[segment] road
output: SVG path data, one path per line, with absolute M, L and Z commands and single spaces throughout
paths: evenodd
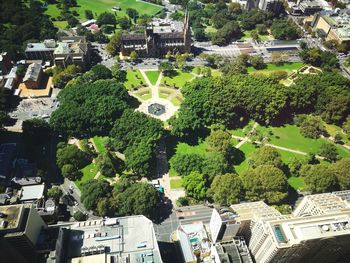
M 179 225 L 190 224 L 198 223 L 209 224 L 212 212 L 213 209 L 203 205 L 194 205 L 192 206 L 180 207 L 177 211 L 173 210 L 169 217 L 162 222 L 158 224 L 154 224 L 154 226 L 157 238 L 158 241 L 169 242 L 171 233 L 175 231 Z

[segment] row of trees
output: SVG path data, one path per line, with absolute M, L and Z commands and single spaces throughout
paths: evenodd
M 248 76 L 242 77 L 238 75 L 230 75 L 228 70 L 227 76 L 216 78 L 204 78 L 195 80 L 185 86 L 183 90 L 185 99 L 180 108 L 178 117 L 174 117 L 170 120 L 173 134 L 182 137 L 202 129 L 213 124 L 220 123 L 228 127 L 234 127 L 240 125 L 241 121 L 246 118 L 253 119 L 264 125 L 274 123 L 280 123 L 285 121 L 291 116 L 295 114 L 306 113 L 313 113 L 322 117 L 326 122 L 341 125 L 346 118 L 349 112 L 349 92 L 348 88 L 350 84 L 349 80 L 339 75 L 325 73 L 317 75 L 300 75 L 294 84 L 288 87 L 281 85 L 274 79 Z

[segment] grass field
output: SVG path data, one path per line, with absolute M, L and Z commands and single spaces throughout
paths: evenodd
M 245 40 L 252 39 L 252 38 L 251 34 L 253 30 L 247 30 L 249 31 L 244 31 L 243 34 L 244 35 L 240 38 L 243 40 Z M 269 36 L 267 35 L 259 35 L 261 41 L 265 41 L 269 40 Z
M 127 79 L 125 83 L 124 84 L 127 89 L 131 89 L 134 87 L 136 87 L 142 84 L 145 84 L 145 81 L 142 76 L 139 70 L 127 70 Z
M 66 29 L 66 28 L 68 24 L 68 22 L 66 21 L 54 21 L 53 23 L 55 27 L 59 28 L 60 29 Z
M 157 71 L 145 71 L 145 73 L 148 79 L 152 85 L 155 85 L 157 81 L 160 74 L 160 72 L 156 70 Z
M 290 124 L 280 127 L 266 127 L 258 126 L 257 130 L 261 131 L 263 134 L 267 134 L 271 131 L 274 135 L 270 136 L 270 140 L 269 143 L 279 146 L 288 148 L 308 153 L 317 153 L 320 147 L 326 140 L 321 138 L 319 139 L 312 139 L 302 136 L 298 127 L 294 125 L 288 125 Z M 350 156 L 350 152 L 338 145 L 336 145 L 339 153 L 342 157 Z
M 289 178 L 288 179 L 288 183 L 290 186 L 296 190 L 303 190 L 305 187 L 306 186 L 303 178 L 299 177 L 295 177 L 293 176 Z
M 151 89 L 149 88 L 142 88 L 138 90 L 133 94 L 135 95 L 142 100 L 147 100 L 151 98 L 152 96 Z
M 304 64 L 300 62 L 295 62 L 291 63 L 285 63 L 280 65 L 269 63 L 267 64 L 266 68 L 259 70 L 257 70 L 252 67 L 248 67 L 248 73 L 257 72 L 268 74 L 274 71 L 285 71 L 289 74 L 293 72 L 293 70 L 297 70 L 301 68 Z
M 81 190 L 82 184 L 85 182 L 94 178 L 98 171 L 98 170 L 95 164 L 93 163 L 92 163 L 88 165 L 81 170 L 83 172 L 83 176 L 80 180 L 76 180 L 75 183 L 77 187 Z
M 245 159 L 243 162 L 238 165 L 234 166 L 236 172 L 239 174 L 248 169 L 249 166 L 248 161 L 249 157 L 255 152 L 257 148 L 252 144 L 250 143 L 244 143 L 239 149 L 244 153 Z
M 174 106 L 180 106 L 183 100 L 181 97 L 181 99 L 177 96 L 175 97 L 170 101 L 172 102 Z
M 119 16 L 125 16 L 126 9 L 131 7 L 137 10 L 140 15 L 146 14 L 152 16 L 154 15 L 163 9 L 163 7 L 158 5 L 141 1 L 131 0 L 77 0 L 78 7 L 71 8 L 72 12 L 74 9 L 79 14 L 78 18 L 82 21 L 87 20 L 85 17 L 85 10 L 91 10 L 96 18 L 100 14 L 104 12 L 108 12 L 115 13 L 111 9 L 115 6 L 119 6 L 122 10 L 116 13 Z M 56 17 L 60 15 L 61 10 L 57 8 L 55 4 L 49 5 L 47 10 L 45 13 L 52 17 Z
M 96 147 L 98 152 L 101 153 L 105 152 L 108 150 L 105 147 L 105 142 L 107 138 L 108 137 L 102 137 L 96 136 L 92 138 L 93 141 Z
M 170 185 L 172 189 L 175 189 L 182 188 L 182 178 L 178 178 L 174 179 L 171 179 L 170 181 Z
M 190 73 L 188 72 L 183 72 L 179 70 L 177 70 L 177 75 L 173 77 L 163 77 L 161 81 L 162 84 L 165 84 L 178 87 L 181 88 L 185 85 L 185 83 L 190 81 L 190 80 L 195 77 Z
M 176 149 L 176 153 L 183 154 L 194 154 L 205 155 L 209 152 L 206 151 L 207 145 L 207 143 L 205 142 L 200 143 L 200 144 L 193 146 L 186 143 L 181 143 L 177 144 Z

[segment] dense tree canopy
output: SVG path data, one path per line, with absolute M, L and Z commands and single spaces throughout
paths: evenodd
M 350 189 L 350 158 L 343 158 L 336 162 L 337 163 L 332 164 L 331 169 L 332 171 L 336 177 L 341 190 L 346 190 Z
M 70 135 L 81 136 L 107 135 L 113 126 L 116 119 L 120 117 L 125 109 L 129 108 L 133 100 L 122 85 L 110 80 L 100 80 L 92 83 L 77 84 L 66 87 L 58 96 L 61 104 L 60 107 L 51 115 L 50 123 L 55 130 L 61 133 Z
M 89 161 L 88 156 L 75 145 L 69 144 L 65 145 L 60 146 L 57 150 L 56 157 L 56 162 L 58 167 L 61 168 L 66 164 L 70 164 L 80 169 L 87 165 Z
M 23 138 L 26 143 L 29 143 L 35 145 L 42 145 L 46 143 L 47 143 L 50 138 L 50 136 L 51 130 L 49 125 L 45 120 L 41 119 L 32 119 L 28 120 L 24 120 L 22 124 Z
M 301 172 L 300 172 L 302 177 L 303 177 L 308 189 L 309 190 L 313 193 L 319 193 L 328 192 L 334 190 L 334 188 L 336 184 L 336 179 L 333 173 L 328 164 L 319 164 L 317 165 L 306 165 L 308 166 L 302 168 Z
M 186 176 L 190 174 L 191 172 L 196 171 L 201 172 L 202 170 L 204 159 L 201 155 L 195 154 L 175 154 L 170 160 L 171 167 L 181 176 Z
M 270 165 L 261 165 L 254 169 L 250 169 L 242 173 L 242 180 L 244 188 L 246 192 L 246 199 L 252 201 L 264 200 L 269 203 L 277 203 L 283 200 L 287 195 L 287 179 L 283 172 L 279 169 L 274 166 Z
M 205 179 L 202 174 L 196 171 L 192 172 L 188 175 L 184 177 L 183 181 L 183 185 L 185 189 L 187 196 L 192 197 L 197 200 L 201 200 L 205 198 L 207 189 L 206 187 L 206 183 Z
M 91 180 L 86 182 L 85 182 L 82 187 L 81 196 L 81 200 L 85 207 L 86 208 L 90 210 L 95 210 L 99 201 L 101 198 L 110 197 L 112 188 L 107 181 L 103 180 Z
M 111 153 L 109 152 L 103 152 L 105 153 L 100 153 L 95 160 L 98 168 L 102 175 L 106 176 L 107 177 L 111 177 L 116 175 L 116 172 L 115 161 Z
M 292 22 L 288 20 L 282 19 L 277 20 L 273 21 L 271 28 L 271 32 L 273 36 L 277 39 L 284 40 L 293 40 L 298 38 L 299 36 L 298 30 L 295 24 Z
M 274 148 L 268 146 L 264 146 L 260 148 L 252 155 L 251 161 L 253 167 L 257 167 L 261 165 L 272 165 L 280 169 L 282 169 L 284 165 L 279 152 Z
M 218 204 L 228 206 L 239 202 L 242 197 L 243 187 L 241 180 L 238 175 L 234 174 L 226 174 L 220 175 L 215 177 L 208 192 L 208 195 L 213 198 L 214 202 Z

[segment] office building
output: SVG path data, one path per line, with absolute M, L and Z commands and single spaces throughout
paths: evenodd
M 37 253 L 35 247 L 42 229 L 46 228 L 46 225 L 35 209 L 32 204 L 23 204 L 19 205 L 0 206 L 0 257 L 2 263 L 32 263 L 36 262 L 38 254 Z
M 228 241 L 233 239 L 236 235 L 240 227 L 240 224 L 235 220 L 237 216 L 230 208 L 215 208 L 213 210 L 209 225 L 211 240 L 214 243 L 221 241 Z
M 143 33 L 126 33 L 121 36 L 121 54 L 124 56 L 129 56 L 131 52 L 135 51 L 138 55 L 138 57 L 164 57 L 169 51 L 173 54 L 178 52 L 182 53 L 191 52 L 191 34 L 188 11 L 185 14 L 184 22 L 165 20 L 154 20 L 151 24 L 146 26 Z
M 91 262 L 98 263 L 121 262 L 145 262 L 162 263 L 162 261 L 155 234 L 152 221 L 143 216 L 130 216 L 126 217 L 94 220 L 70 224 L 63 226 L 50 226 L 50 228 L 59 228 L 55 250 L 50 252 L 47 262 L 64 263 L 68 262 L 77 263 Z
M 249 248 L 257 263 L 281 262 L 285 263 L 294 262 L 292 263 L 313 262 L 321 263 L 336 262 L 349 262 L 350 258 L 350 207 L 348 202 L 350 201 L 350 191 L 341 191 L 337 192 L 305 196 L 298 204 L 292 214 L 288 215 L 281 215 L 278 211 L 262 202 L 256 202 L 233 205 L 231 207 L 237 215 L 236 221 L 240 223 L 241 227 L 238 233 L 241 233 L 247 237 Z
M 283 7 L 283 1 L 279 0 L 259 0 L 258 7 L 260 9 L 265 11 L 269 11 L 277 14 L 280 13 Z
M 69 65 L 73 64 L 78 65 L 83 69 L 88 67 L 90 59 L 90 45 L 84 36 L 74 36 L 72 37 L 63 37 L 57 42 L 54 40 L 46 40 L 42 43 L 28 43 L 25 52 L 26 59 L 31 60 L 41 60 L 45 62 L 48 61 L 52 64 L 65 68 Z

